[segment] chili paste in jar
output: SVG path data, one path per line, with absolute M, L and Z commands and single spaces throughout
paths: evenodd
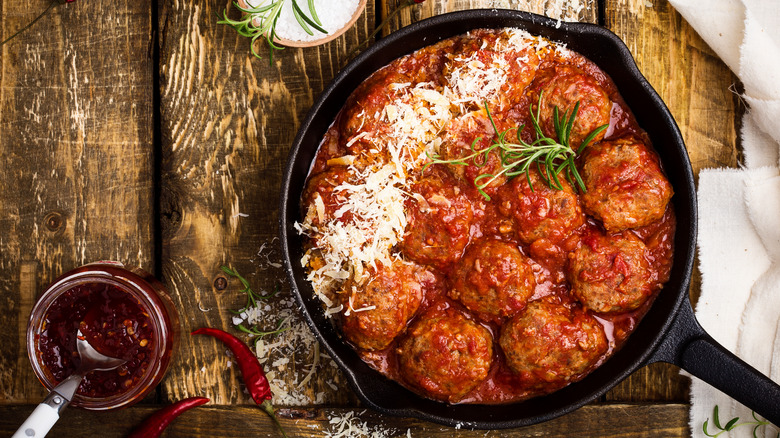
M 149 315 L 136 297 L 114 284 L 94 282 L 78 284 L 60 295 L 49 307 L 44 317 L 43 329 L 38 336 L 38 353 L 40 362 L 55 381 L 60 382 L 73 373 L 79 367 L 79 357 L 76 347 L 76 334 L 79 329 L 90 344 L 101 354 L 127 360 L 115 370 L 89 372 L 81 382 L 77 394 L 94 398 L 103 398 L 125 392 L 142 379 L 149 367 L 156 341 Z
M 304 216 L 296 227 L 308 237 L 303 262 L 314 290 L 340 327 L 344 337 L 370 366 L 423 396 L 451 403 L 504 403 L 550 393 L 584 377 L 622 346 L 668 278 L 672 262 L 675 218 L 670 198 L 674 194 L 646 133 L 638 125 L 610 78 L 589 60 L 563 46 L 520 29 L 479 29 L 416 51 L 383 67 L 356 88 L 323 139 L 301 199 Z M 535 161 L 522 172 L 507 167 L 507 154 L 496 144 L 533 145 L 542 137 L 576 152 L 569 169 Z

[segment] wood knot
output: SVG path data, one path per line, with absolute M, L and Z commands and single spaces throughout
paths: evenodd
M 160 194 L 160 223 L 163 239 L 170 239 L 174 238 L 182 223 L 183 210 L 181 201 L 181 196 L 177 194 L 177 190 L 171 190 L 163 189 Z
M 62 226 L 64 220 L 62 216 L 59 212 L 50 212 L 44 217 L 43 222 L 46 228 L 50 231 L 55 232 L 59 230 Z
M 219 276 L 213 281 L 214 288 L 218 290 L 222 290 L 226 289 L 228 284 L 228 280 L 223 276 Z

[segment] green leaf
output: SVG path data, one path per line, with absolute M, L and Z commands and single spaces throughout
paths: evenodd
M 719 406 L 717 405 L 716 404 L 713 410 L 713 420 L 716 427 L 720 430 L 724 430 L 724 428 L 720 425 L 719 416 Z
M 731 419 L 723 426 L 721 426 L 719 415 L 719 406 L 715 405 L 713 409 L 713 414 L 712 419 L 715 427 L 721 431 L 713 434 L 708 431 L 709 419 L 705 420 L 702 426 L 702 429 L 705 435 L 714 438 L 731 431 L 741 426 L 753 426 L 752 431 L 753 438 L 758 438 L 757 434 L 760 427 L 770 425 L 769 421 L 762 420 L 756 415 L 755 410 L 751 412 L 752 416 L 755 421 L 751 421 L 739 423 L 739 417 L 735 417 Z M 778 433 L 778 438 L 780 438 L 780 433 Z
M 709 420 L 708 418 L 703 424 L 702 428 L 703 432 L 706 436 L 712 437 L 716 436 L 711 434 L 710 434 L 707 429 L 707 428 Z
M 322 23 L 317 14 L 314 5 L 314 0 L 308 0 L 308 6 L 310 14 L 313 19 L 318 25 L 322 26 Z
M 575 105 L 572 111 L 568 121 L 566 125 L 566 128 L 562 138 L 558 138 L 563 145 L 569 146 L 569 142 L 571 131 L 572 131 L 574 122 L 579 110 L 580 102 L 578 101 Z M 564 113 L 564 117 L 567 115 Z
M 557 106 L 555 106 L 553 110 L 553 124 L 554 130 L 558 135 L 560 141 L 561 138 L 561 120 L 559 117 L 559 110 Z M 565 119 L 565 115 L 564 113 L 564 117 Z
M 557 106 L 553 109 L 553 121 L 559 140 L 548 137 L 542 132 L 539 120 L 543 94 L 540 93 L 537 110 L 529 109 L 531 119 L 536 138 L 532 143 L 526 143 L 522 138 L 521 133 L 525 125 L 500 132 L 486 101 L 484 105 L 486 114 L 496 135 L 492 144 L 485 149 L 477 150 L 477 145 L 481 137 L 474 140 L 471 145 L 471 155 L 450 160 L 442 160 L 437 154 L 426 154 L 431 161 L 423 166 L 423 171 L 433 164 L 471 165 L 480 168 L 487 166 L 490 154 L 495 150 L 502 168 L 498 173 L 487 173 L 477 176 L 474 180 L 475 186 L 486 199 L 490 199 L 483 189 L 502 175 L 512 178 L 525 173 L 532 192 L 534 189 L 528 172 L 532 163 L 536 163 L 540 178 L 548 187 L 558 190 L 564 190 L 561 174 L 567 180 L 574 190 L 586 191 L 585 184 L 576 168 L 575 158 L 607 125 L 598 128 L 589 134 L 578 150 L 574 151 L 568 144 L 568 137 L 572 129 L 579 106 L 577 101 L 571 114 L 565 112 L 560 116 Z M 515 136 L 517 140 L 514 144 L 505 139 L 512 129 L 517 131 Z
M 724 430 L 728 431 L 732 430 L 735 426 L 739 419 L 739 417 L 736 417 L 732 419 L 724 426 Z
M 233 28 L 239 35 L 250 39 L 250 50 L 253 55 L 258 58 L 262 58 L 255 49 L 255 42 L 263 36 L 270 50 L 269 63 L 273 62 L 273 51 L 284 49 L 273 41 L 276 37 L 276 26 L 283 4 L 285 0 L 277 0 L 255 7 L 250 7 L 244 8 L 233 1 L 233 6 L 245 15 L 239 20 L 230 19 L 227 15 L 227 10 L 223 10 L 223 18 L 216 23 L 221 24 L 225 24 Z M 254 24 L 254 19 L 260 19 L 260 27 Z
M 317 30 L 325 34 L 329 33 L 320 25 L 322 24 L 317 21 L 313 20 L 307 16 L 301 9 L 298 5 L 296 0 L 292 0 L 292 5 L 295 16 L 298 21 L 308 34 L 313 35 L 309 30 L 305 23 L 307 23 L 313 27 Z M 310 2 L 310 11 L 313 6 Z M 302 19 L 305 22 L 301 22 Z
M 303 18 L 303 14 L 301 10 L 297 6 L 296 2 L 293 0 L 293 14 L 296 19 L 303 30 L 309 35 L 313 35 L 313 33 Z
M 595 139 L 596 136 L 609 127 L 610 125 L 606 124 L 596 128 L 590 133 L 583 141 L 577 151 L 577 154 L 580 154 L 588 144 Z

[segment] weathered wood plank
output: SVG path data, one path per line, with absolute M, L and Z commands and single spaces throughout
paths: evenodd
M 397 17 L 390 21 L 384 34 L 422 19 L 449 12 L 472 9 L 485 8 L 510 9 L 530 12 L 565 21 L 579 21 L 596 23 L 598 19 L 598 2 L 594 0 L 461 0 L 448 0 L 446 1 L 426 1 L 414 7 L 406 8 L 398 13 Z M 403 2 L 402 0 L 382 0 L 381 17 L 385 18 Z
M 383 432 L 388 437 L 437 437 L 480 438 L 487 437 L 530 438 L 534 437 L 569 438 L 573 436 L 626 438 L 647 437 L 686 437 L 690 434 L 687 424 L 688 405 L 680 404 L 609 404 L 598 406 L 587 406 L 565 416 L 542 424 L 516 429 L 487 431 L 450 428 L 409 418 L 390 418 L 370 412 L 341 409 L 320 409 L 280 410 L 281 423 L 289 437 L 325 437 L 338 431 L 337 425 L 329 423 L 334 418 L 354 414 L 353 424 L 367 431 Z M 256 407 L 242 406 L 219 406 L 205 405 L 185 413 L 170 425 L 164 436 L 206 436 L 214 438 L 244 436 L 262 436 L 277 437 L 281 435 L 265 414 Z M 71 411 L 53 427 L 51 436 L 80 436 L 123 437 L 150 415 L 156 407 L 144 406 L 131 409 L 96 413 L 79 410 Z M 9 435 L 18 427 L 17 420 L 32 411 L 33 406 L 0 406 L 0 434 Z M 366 434 L 350 434 L 345 436 L 369 436 Z M 110 429 L 104 426 L 111 423 Z
M 606 26 L 624 40 L 632 53 L 640 70 L 666 103 L 679 126 L 687 146 L 695 174 L 705 167 L 732 167 L 737 164 L 736 133 L 736 114 L 740 111 L 737 97 L 731 90 L 736 78 L 666 0 L 643 1 L 639 0 L 607 0 L 605 13 Z M 687 401 L 689 379 L 680 375 L 677 367 L 664 364 L 655 364 L 640 370 L 607 394 L 607 400 L 634 401 Z M 695 277 L 691 292 L 694 297 L 698 296 L 699 281 Z
M 93 0 L 54 7 L 45 19 L 2 47 L 0 81 L 0 187 L 0 280 L 0 361 L 0 403 L 40 401 L 45 392 L 33 375 L 27 357 L 24 336 L 29 313 L 40 290 L 62 272 L 92 261 L 111 259 L 153 270 L 153 190 L 152 179 L 154 156 L 153 139 L 152 78 L 153 64 L 148 52 L 152 35 L 150 3 L 127 0 Z M 49 0 L 4 0 L 0 7 L 2 40 L 29 22 L 49 5 Z
M 293 136 L 313 101 L 346 61 L 347 52 L 368 34 L 368 23 L 374 15 L 372 1 L 353 29 L 325 46 L 303 49 L 287 48 L 275 54 L 272 65 L 268 60 L 268 48 L 258 43 L 257 50 L 265 59 L 253 58 L 247 40 L 228 27 L 216 24 L 215 14 L 223 11 L 230 1 L 208 2 L 188 0 L 163 3 L 159 28 L 164 29 L 160 65 L 161 73 L 163 261 L 163 274 L 181 309 L 184 333 L 204 325 L 234 330 L 230 310 L 242 307 L 246 298 L 239 293 L 240 285 L 233 279 L 222 291 L 213 285 L 221 275 L 220 265 L 231 265 L 250 280 L 257 291 L 271 291 L 278 283 L 281 293 L 266 302 L 270 308 L 264 312 L 262 329 L 275 328 L 281 316 L 289 314 L 294 329 L 267 339 L 269 343 L 279 342 L 266 367 L 278 384 L 297 394 L 294 404 L 343 403 L 354 399 L 337 370 L 323 359 L 311 384 L 301 385 L 316 359 L 312 335 L 305 327 L 290 294 L 281 265 L 280 246 L 277 238 L 277 211 L 282 172 Z M 184 337 L 180 356 L 163 385 L 170 400 L 192 395 L 205 395 L 219 404 L 244 403 L 249 399 L 241 390 L 235 367 L 229 368 L 224 347 L 209 339 Z
M 737 165 L 736 132 L 735 114 L 739 111 L 737 95 L 732 91 L 737 79 L 687 23 L 665 0 L 646 2 L 642 0 L 608 0 L 606 4 L 606 26 L 624 40 L 634 56 L 641 71 L 666 103 L 678 123 L 688 148 L 694 172 L 707 167 L 733 167 Z

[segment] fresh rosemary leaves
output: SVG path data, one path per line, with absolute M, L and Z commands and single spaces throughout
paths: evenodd
M 752 414 L 754 421 L 746 421 L 739 424 L 739 417 L 735 417 L 729 420 L 723 427 L 720 422 L 718 405 L 715 405 L 713 411 L 713 423 L 718 432 L 713 433 L 708 430 L 709 419 L 704 421 L 702 428 L 703 431 L 706 436 L 714 438 L 731 431 L 740 426 L 753 426 L 752 435 L 754 438 L 758 438 L 758 429 L 764 426 L 771 426 L 772 424 L 768 421 L 759 419 L 754 411 Z M 780 438 L 780 432 L 778 432 L 777 437 Z
M 244 288 L 239 291 L 247 294 L 247 302 L 245 306 L 237 311 L 233 311 L 233 313 L 240 314 L 256 306 L 258 300 L 264 300 L 275 296 L 279 291 L 278 285 L 273 292 L 267 295 L 259 295 L 252 290 L 248 281 L 235 270 L 223 265 L 220 269 L 227 275 L 237 278 L 242 284 Z M 262 336 L 275 334 L 283 332 L 290 328 L 288 319 L 283 318 L 279 320 L 275 329 L 268 331 L 261 330 L 256 326 L 245 327 L 243 323 L 237 325 L 236 328 L 253 336 L 255 344 Z
M 237 278 L 241 283 L 245 287 L 239 291 L 247 295 L 247 302 L 245 306 L 234 313 L 239 314 L 257 305 L 257 300 L 264 300 L 272 297 L 278 293 L 278 286 L 273 293 L 266 295 L 257 295 L 251 288 L 251 286 L 247 280 L 236 271 L 226 266 L 222 266 L 221 269 L 225 274 Z
M 258 58 L 262 57 L 255 51 L 254 44 L 259 37 L 264 37 L 270 49 L 269 61 L 273 62 L 273 51 L 284 49 L 274 41 L 277 37 L 276 27 L 283 5 L 287 0 L 272 0 L 268 2 L 262 2 L 259 6 L 243 8 L 234 1 L 233 5 L 244 14 L 240 20 L 230 19 L 227 15 L 227 10 L 223 10 L 223 18 L 216 23 L 229 25 L 236 30 L 238 34 L 251 39 L 250 48 L 253 55 Z M 293 14 L 303 30 L 310 35 L 314 35 L 311 28 L 325 34 L 329 33 L 323 28 L 314 6 L 314 0 L 308 0 L 309 16 L 301 9 L 296 0 L 290 0 L 292 4 Z M 259 19 L 259 25 L 255 24 L 255 19 Z
M 424 166 L 423 170 L 433 164 L 468 165 L 470 160 L 475 166 L 482 167 L 486 165 L 490 154 L 495 150 L 501 163 L 500 172 L 479 174 L 474 180 L 475 187 L 489 201 L 490 197 L 484 189 L 502 175 L 510 178 L 525 174 L 532 191 L 533 189 L 529 171 L 532 165 L 536 165 L 542 179 L 548 187 L 560 190 L 564 189 L 558 176 L 562 174 L 575 190 L 579 189 L 585 192 L 586 187 L 576 168 L 574 160 L 597 135 L 606 129 L 610 125 L 603 125 L 593 130 L 582 142 L 576 150 L 570 146 L 570 136 L 579 108 L 578 101 L 569 115 L 568 110 L 560 114 L 557 105 L 553 111 L 553 124 L 557 139 L 550 138 L 543 133 L 540 124 L 540 118 L 542 95 L 540 95 L 536 114 L 530 109 L 531 120 L 536 138 L 530 145 L 520 137 L 525 125 L 499 132 L 486 101 L 485 108 L 488 117 L 497 136 L 489 147 L 476 151 L 476 145 L 482 137 L 475 138 L 471 146 L 471 155 L 450 160 L 442 160 L 438 154 L 429 154 L 430 161 Z M 516 142 L 507 141 L 507 136 L 512 130 L 516 130 Z

